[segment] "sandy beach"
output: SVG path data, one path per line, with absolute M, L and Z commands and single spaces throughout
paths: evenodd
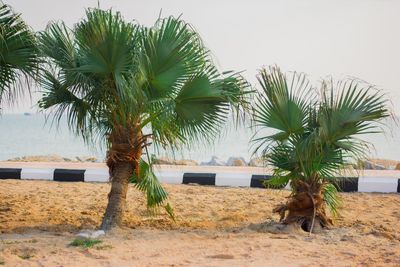
M 278 216 L 271 213 L 273 206 L 285 200 L 289 192 L 263 189 L 206 187 L 193 185 L 164 185 L 170 194 L 170 202 L 176 212 L 176 222 L 171 221 L 162 210 L 157 216 L 152 216 L 147 212 L 143 195 L 132 187 L 128 193 L 128 203 L 123 229 L 114 231 L 100 238 L 103 243 L 88 249 L 68 246 L 81 229 L 94 229 L 99 225 L 106 203 L 109 185 L 96 183 L 63 183 L 51 181 L 34 181 L 0 180 L 0 264 L 7 266 L 263 266 L 400 266 L 400 260 L 400 194 L 342 193 L 344 206 L 334 228 L 318 234 L 298 233 L 294 234 L 277 228 Z

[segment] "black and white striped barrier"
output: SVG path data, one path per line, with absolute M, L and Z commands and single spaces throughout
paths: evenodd
M 240 172 L 226 172 L 210 173 L 206 172 L 202 173 L 190 173 L 182 171 L 169 170 L 165 171 L 155 171 L 156 175 L 162 183 L 177 184 L 188 184 L 193 183 L 203 185 L 222 186 L 241 187 L 264 188 L 263 181 L 270 179 L 272 175 L 262 174 L 255 174 Z M 64 182 L 109 182 L 108 170 L 104 169 L 66 169 L 22 168 L 0 168 L 0 179 L 46 180 L 50 180 Z M 339 183 L 339 190 L 343 192 L 363 192 L 400 193 L 400 179 L 396 177 L 374 176 L 360 176 L 341 179 Z M 288 185 L 284 188 L 288 189 Z

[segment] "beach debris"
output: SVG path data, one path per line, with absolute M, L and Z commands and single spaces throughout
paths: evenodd
M 105 235 L 105 231 L 103 230 L 98 230 L 94 231 L 88 230 L 84 230 L 75 235 L 77 236 L 77 237 L 89 239 L 95 239 L 100 237 L 101 236 Z
M 227 162 L 227 166 L 247 166 L 247 164 L 244 158 L 242 157 L 230 157 Z
M 212 156 L 211 160 L 208 162 L 203 162 L 199 165 L 206 166 L 226 166 L 226 163 L 222 160 L 220 159 L 216 156 Z

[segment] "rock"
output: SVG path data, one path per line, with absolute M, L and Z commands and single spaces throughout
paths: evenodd
M 7 161 L 12 161 L 16 162 L 21 161 L 21 158 L 20 157 L 16 157 L 16 158 L 7 159 Z
M 239 157 L 230 157 L 227 162 L 227 166 L 247 166 L 247 164 L 245 160 L 243 159 L 245 158 Z
M 362 161 L 360 165 L 361 169 L 373 169 L 373 163 L 372 163 L 368 161 Z
M 86 239 L 90 238 L 90 232 L 86 231 L 83 231 L 75 235 L 78 237 L 83 238 L 88 238 Z
M 41 155 L 25 156 L 8 160 L 9 161 L 28 162 L 62 162 L 64 161 L 63 158 L 57 155 L 49 154 L 51 155 Z
M 170 158 L 162 157 L 161 158 L 157 158 L 153 160 L 154 165 L 155 164 L 162 165 L 174 165 L 174 160 L 168 159 Z
M 97 158 L 95 157 L 85 157 L 84 160 L 86 162 L 97 162 Z
M 91 231 L 89 230 L 87 231 L 82 231 L 76 235 L 77 237 L 89 239 L 90 238 L 94 239 L 98 238 L 103 235 L 105 235 L 105 234 L 104 230 Z
M 155 164 L 162 165 L 180 165 L 193 166 L 197 166 L 198 164 L 196 161 L 187 159 L 178 160 L 174 160 L 166 157 L 160 157 L 162 158 L 157 158 L 153 160 L 154 165 Z
M 211 160 L 208 162 L 203 162 L 199 165 L 214 166 L 226 166 L 226 163 L 217 157 L 216 156 L 212 156 Z
M 188 160 L 184 159 L 182 160 L 178 160 L 173 163 L 176 165 L 180 165 L 193 166 L 197 166 L 198 164 L 197 162 L 193 160 Z
M 77 161 L 82 162 L 96 162 L 97 160 L 97 158 L 95 157 L 81 156 L 77 156 L 76 159 Z
M 39 155 L 27 156 L 19 157 L 11 159 L 8 159 L 8 161 L 25 162 L 77 162 L 75 161 L 84 162 L 97 162 L 97 158 L 95 157 L 88 157 L 90 156 L 84 157 L 75 157 L 74 159 L 63 157 L 56 155 L 51 154 L 49 155 Z
M 400 163 L 396 164 L 396 165 L 394 169 L 396 170 L 400 170 Z
M 386 170 L 386 167 L 382 165 L 378 164 L 375 164 L 375 169 L 378 170 Z
M 386 170 L 385 166 L 371 162 L 372 161 L 363 161 L 362 164 L 363 168 L 367 170 Z
M 349 171 L 355 171 L 356 167 L 355 169 L 355 165 L 351 164 L 348 164 L 344 166 L 344 170 L 345 169 Z
M 266 164 L 263 159 L 264 158 L 258 157 L 254 158 L 252 158 L 249 163 L 249 166 L 256 167 L 265 167 Z
M 105 235 L 105 231 L 103 230 L 96 230 L 98 231 L 94 231 L 91 235 L 91 238 L 97 238 L 101 236 Z
M 356 167 L 359 169 L 382 170 L 395 170 L 397 165 L 400 163 L 399 161 L 387 159 L 372 158 L 363 161 L 359 161 Z M 400 166 L 397 167 L 400 169 Z

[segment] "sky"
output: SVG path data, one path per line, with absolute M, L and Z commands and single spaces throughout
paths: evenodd
M 350 76 L 359 78 L 375 85 L 386 92 L 392 103 L 392 109 L 396 114 L 400 114 L 400 72 L 400 1 L 392 0 L 264 0 L 260 1 L 206 0 L 197 1 L 183 0 L 100 0 L 100 8 L 111 8 L 122 13 L 126 20 L 133 20 L 150 27 L 159 16 L 180 15 L 199 32 L 205 44 L 211 51 L 217 64 L 221 70 L 243 71 L 243 75 L 256 87 L 256 73 L 261 67 L 277 64 L 283 71 L 295 71 L 307 73 L 316 86 L 321 79 L 328 77 L 339 79 Z M 5 4 L 10 4 L 35 31 L 43 30 L 50 21 L 61 20 L 71 27 L 84 16 L 85 8 L 98 6 L 98 0 L 4 0 Z M 36 112 L 35 103 L 41 94 L 33 92 L 32 97 L 25 96 L 14 107 L 3 107 L 6 113 Z

